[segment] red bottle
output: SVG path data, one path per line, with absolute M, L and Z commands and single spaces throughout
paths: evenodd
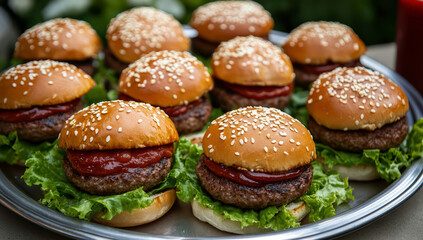
M 396 67 L 396 71 L 407 80 L 423 95 L 423 0 L 398 0 L 398 7 L 397 30 L 396 40 L 397 46 Z

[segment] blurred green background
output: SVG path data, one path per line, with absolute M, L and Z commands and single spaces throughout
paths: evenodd
M 388 0 L 276 0 L 263 0 L 259 1 L 272 15 L 275 21 L 275 29 L 288 32 L 302 23 L 307 21 L 318 20 L 337 21 L 352 27 L 357 34 L 369 45 L 394 41 L 395 33 L 397 1 Z M 193 10 L 210 0 L 0 0 L 1 6 L 11 17 L 18 29 L 18 34 L 30 27 L 45 20 L 58 17 L 68 17 L 85 20 L 90 23 L 103 39 L 110 19 L 114 17 L 120 12 L 136 6 L 153 6 L 171 14 L 185 25 L 189 20 Z M 9 57 L 13 50 L 13 44 L 7 51 Z

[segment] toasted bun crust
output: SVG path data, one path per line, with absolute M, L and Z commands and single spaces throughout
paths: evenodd
M 309 113 L 316 121 L 319 124 L 327 128 L 337 130 L 357 130 L 361 129 L 372 130 L 379 128 L 386 124 L 394 122 L 405 116 L 409 109 L 408 99 L 400 87 L 381 74 L 361 67 L 353 68 L 338 68 L 330 72 L 322 74 L 319 77 L 314 83 L 309 93 L 306 106 Z
M 78 112 L 67 120 L 60 133 L 58 147 L 63 148 L 77 150 L 127 149 L 151 147 L 169 144 L 179 140 L 178 134 L 171 120 L 163 111 L 148 104 L 131 101 L 118 101 L 103 102 L 92 105 Z
M 261 37 L 267 35 L 274 26 L 274 22 L 270 15 L 260 4 L 250 1 L 218 1 L 203 5 L 194 11 L 191 20 L 189 24 L 198 31 L 198 35 L 203 39 L 213 42 L 220 42 L 229 40 L 237 36 L 245 36 L 252 35 Z
M 214 53 L 212 59 L 212 67 L 214 75 L 218 78 L 227 82 L 241 85 L 266 86 L 281 86 L 286 85 L 292 82 L 295 76 L 292 64 L 288 57 L 277 47 L 265 40 L 257 37 L 249 36 L 247 37 L 237 37 L 227 42 L 221 43 Z
M 360 164 L 355 166 L 349 167 L 348 167 L 344 165 L 335 165 L 331 168 L 330 169 L 327 165 L 323 163 L 323 159 L 320 158 L 322 157 L 318 157 L 318 161 L 322 163 L 323 167 L 328 170 L 332 170 L 336 171 L 340 174 L 340 178 L 344 179 L 348 177 L 348 180 L 357 181 L 370 181 L 375 180 L 380 178 L 380 176 L 376 169 L 376 167 L 372 165 L 366 164 Z
M 158 219 L 168 212 L 174 203 L 176 198 L 175 189 L 170 189 L 165 192 L 151 196 L 155 198 L 152 204 L 145 208 L 132 210 L 130 213 L 125 211 L 119 214 L 114 216 L 111 220 L 106 220 L 100 217 L 104 214 L 100 213 L 93 217 L 93 221 L 105 225 L 115 227 L 131 227 L 149 223 Z
M 206 156 L 215 162 L 224 164 L 224 165 L 252 171 L 267 172 L 287 171 L 307 164 L 311 162 L 316 158 L 315 151 L 315 146 L 309 131 L 297 120 L 282 111 L 273 108 L 255 107 L 245 107 L 227 113 L 214 120 L 204 134 L 202 146 Z
M 123 71 L 120 77 L 119 84 L 120 91 L 136 100 L 149 103 L 156 106 L 167 107 L 179 105 L 185 105 L 200 98 L 214 86 L 206 67 L 188 52 L 166 51 L 159 52 L 152 52 L 142 57 Z
M 112 19 L 107 30 L 107 37 L 108 47 L 115 57 L 124 62 L 129 63 L 133 62 L 138 59 L 143 55 L 152 51 L 168 50 L 185 51 L 189 50 L 190 46 L 190 40 L 184 35 L 182 25 L 170 15 L 154 8 L 148 7 L 139 7 L 120 13 L 116 18 Z
M 102 47 L 100 38 L 87 22 L 67 18 L 63 19 L 59 18 L 60 19 L 55 19 L 38 24 L 27 30 L 21 35 L 15 45 L 14 57 L 27 60 L 33 60 L 48 59 L 65 61 L 63 60 L 82 60 L 96 56 Z
M 334 22 L 311 22 L 305 23 L 293 30 L 283 46 L 284 52 L 290 57 L 292 62 L 304 64 L 313 64 L 318 65 L 330 62 L 345 63 L 357 59 L 366 52 L 366 47 L 360 38 L 354 33 L 352 29 L 345 25 Z
M 90 90 L 95 84 L 91 77 L 79 69 L 72 65 L 65 63 L 48 60 L 34 61 L 19 65 L 6 71 L 0 78 L 0 109 L 16 109 L 29 108 L 35 106 L 55 105 L 68 102 L 80 97 Z
M 201 206 L 198 202 L 192 201 L 191 203 L 193 215 L 200 220 L 208 223 L 213 226 L 222 231 L 238 234 L 255 234 L 273 231 L 270 229 L 258 228 L 258 226 L 254 225 L 242 228 L 240 222 L 229 220 L 231 219 L 223 219 L 223 215 L 219 215 L 209 208 Z M 309 207 L 305 204 L 306 203 L 302 201 L 297 203 L 289 203 L 286 207 L 290 212 L 295 217 L 297 222 L 301 221 L 310 211 Z

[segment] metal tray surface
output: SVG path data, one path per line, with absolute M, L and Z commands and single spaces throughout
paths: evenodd
M 42 195 L 38 187 L 28 187 L 20 177 L 24 173 L 24 168 L 0 164 L 0 202 L 7 207 L 21 216 L 41 226 L 69 237 L 80 239 L 190 239 L 214 239 L 218 237 L 222 239 L 316 239 L 329 238 L 346 234 L 362 227 L 376 220 L 398 206 L 415 193 L 423 183 L 423 158 L 412 164 L 409 168 L 405 170 L 400 178 L 391 184 L 381 180 L 369 182 L 349 182 L 354 189 L 355 200 L 337 207 L 337 214 L 333 217 L 314 223 L 308 223 L 303 221 L 303 225 L 297 228 L 256 235 L 232 235 L 218 230 L 209 225 L 194 218 L 189 205 L 178 200 L 168 214 L 153 223 L 137 227 L 122 229 L 109 227 L 72 218 L 50 209 L 36 202 Z M 390 69 L 365 55 L 361 59 L 363 66 L 380 72 L 398 84 L 405 92 L 409 100 L 410 110 L 406 117 L 410 125 L 423 116 L 423 98 L 406 80 Z M 272 31 L 269 39 L 278 46 L 284 41 L 287 34 L 282 32 Z M 186 34 L 190 37 L 195 37 L 196 31 L 184 26 Z

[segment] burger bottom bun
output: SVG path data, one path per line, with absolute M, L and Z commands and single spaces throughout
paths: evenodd
M 147 207 L 142 209 L 135 209 L 130 212 L 123 211 L 119 214 L 114 216 L 111 220 L 106 220 L 100 217 L 105 213 L 99 213 L 94 216 L 92 220 L 98 223 L 109 226 L 116 227 L 131 227 L 149 223 L 158 219 L 168 212 L 174 203 L 176 198 L 175 189 L 171 189 L 157 195 L 153 195 L 154 199 L 153 203 Z
M 201 206 L 198 202 L 191 201 L 192 210 L 194 216 L 200 220 L 208 223 L 218 229 L 222 231 L 238 234 L 256 234 L 260 233 L 269 232 L 273 229 L 268 229 L 260 228 L 256 225 L 241 228 L 241 222 L 233 221 L 229 219 L 223 219 L 223 215 L 216 214 L 212 209 Z M 298 222 L 302 220 L 310 211 L 310 210 L 303 200 L 299 202 L 295 202 L 290 203 L 286 206 L 292 215 L 297 218 L 296 221 Z
M 337 171 L 340 175 L 341 178 L 347 178 L 348 176 L 348 180 L 357 181 L 370 181 L 375 180 L 380 178 L 380 176 L 376 169 L 376 167 L 372 165 L 366 164 L 359 164 L 355 166 L 350 167 L 343 165 L 334 165 L 331 169 L 328 165 L 324 164 L 321 158 L 318 158 L 318 161 L 322 163 L 323 167 L 327 170 L 332 170 Z

